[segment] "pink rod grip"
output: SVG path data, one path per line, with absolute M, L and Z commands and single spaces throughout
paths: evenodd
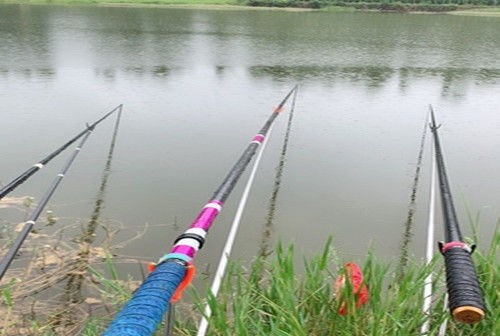
M 467 245 L 465 243 L 461 242 L 447 242 L 442 248 L 442 253 L 446 252 L 449 248 L 456 247 L 466 248 L 467 250 Z

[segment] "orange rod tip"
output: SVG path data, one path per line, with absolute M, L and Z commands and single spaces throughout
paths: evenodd
M 463 323 L 470 323 L 468 324 L 476 323 L 480 321 L 484 318 L 485 314 L 485 312 L 481 309 L 476 307 L 470 306 L 463 306 L 457 308 L 453 310 L 452 314 L 455 319 L 456 320 Z
M 286 108 L 282 107 L 278 109 L 277 107 L 273 107 L 273 111 L 278 113 L 278 114 L 282 113 L 285 109 Z

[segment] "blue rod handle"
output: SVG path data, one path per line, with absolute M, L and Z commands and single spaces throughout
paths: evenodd
M 148 336 L 153 335 L 169 306 L 169 303 L 175 291 L 185 276 L 186 271 L 186 267 L 180 264 L 173 262 L 165 262 L 158 265 L 154 271 L 150 274 L 131 298 L 117 315 L 103 335 L 108 336 Z

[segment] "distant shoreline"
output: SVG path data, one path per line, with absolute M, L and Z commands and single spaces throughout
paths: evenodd
M 329 5 L 319 8 L 265 6 L 265 0 L 261 1 L 257 0 L 249 2 L 255 4 L 264 4 L 263 6 L 243 4 L 237 0 L 0 0 L 0 4 L 39 5 L 81 5 L 111 7 L 146 7 L 169 8 L 213 10 L 274 10 L 299 12 L 310 11 L 347 12 L 362 11 L 404 13 L 414 14 L 429 13 L 452 14 L 452 15 L 469 16 L 500 17 L 500 6 L 445 5 L 413 4 L 391 3 L 345 3 L 341 5 Z

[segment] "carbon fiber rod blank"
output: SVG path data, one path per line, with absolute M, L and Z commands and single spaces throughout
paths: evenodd
M 118 110 L 122 111 L 122 104 L 120 104 L 102 117 L 89 126 L 84 130 L 79 133 L 60 147 L 35 164 L 10 182 L 1 189 L 0 190 L 0 200 L 24 182 L 42 168 L 49 162 L 76 141 L 86 134 L 89 128 L 93 129 L 101 122 L 116 111 Z
M 471 256 L 473 249 L 463 242 L 447 176 L 440 142 L 438 134 L 438 128 L 432 106 L 430 106 L 431 118 L 431 123 L 430 127 L 433 134 L 434 140 L 435 157 L 439 179 L 439 185 L 444 222 L 445 242 L 439 242 L 439 248 L 445 259 L 446 276 L 450 311 L 452 315 L 457 321 L 465 323 L 476 323 L 483 319 L 485 315 L 485 307 L 480 287 Z
M 265 139 L 271 126 L 287 101 L 297 87 L 296 85 L 274 110 L 258 134 L 254 136 L 252 140 L 209 201 L 204 206 L 198 216 L 186 231 L 177 238 L 170 253 L 163 256 L 153 270 L 122 309 L 116 316 L 103 335 L 108 336 L 149 336 L 153 334 L 170 304 L 175 292 L 192 267 L 192 262 L 196 253 L 204 244 L 206 235 L 237 182 L 259 147 Z
M 73 162 L 93 130 L 92 126 L 89 126 L 85 132 L 83 138 L 69 158 L 48 189 L 36 208 L 31 215 L 16 238 L 9 250 L 0 263 L 0 280 L 2 279 L 23 243 L 33 228 L 40 215 L 47 204 Z

